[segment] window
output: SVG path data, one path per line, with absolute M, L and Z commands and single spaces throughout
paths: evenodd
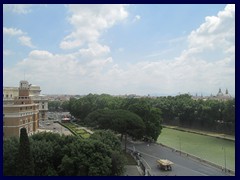
M 42 105 L 42 109 L 44 109 L 44 105 Z
M 22 110 L 22 107 L 20 107 L 20 110 Z
M 6 96 L 8 99 L 8 94 Z

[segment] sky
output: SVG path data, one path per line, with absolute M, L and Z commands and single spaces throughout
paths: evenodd
M 235 5 L 231 4 L 146 4 L 129 5 L 113 4 L 100 4 L 96 5 L 78 4 L 70 5 L 58 4 L 35 5 L 25 4 L 3 4 L 3 86 L 18 86 L 20 80 L 28 80 L 29 83 L 40 86 L 43 94 L 76 94 L 83 95 L 91 93 L 98 94 L 105 93 L 115 95 L 135 94 L 140 95 L 176 95 L 186 93 L 202 95 L 217 94 L 220 87 L 224 93 L 227 88 L 231 96 L 235 96 Z

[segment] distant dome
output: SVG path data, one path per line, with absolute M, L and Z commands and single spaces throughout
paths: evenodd
M 226 97 L 230 97 L 232 96 L 228 93 L 228 89 L 226 89 L 225 95 Z
M 221 92 L 221 88 L 219 88 L 219 93 L 218 91 L 217 96 L 223 96 L 223 93 Z

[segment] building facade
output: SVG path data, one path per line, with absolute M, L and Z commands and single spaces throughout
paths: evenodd
M 39 105 L 39 119 L 40 121 L 44 121 L 48 120 L 47 114 L 48 110 L 48 100 L 47 96 L 43 95 L 40 94 L 41 91 L 40 86 L 38 86 L 32 85 L 30 88 L 30 96 L 33 100 L 33 101 Z
M 13 136 L 15 136 L 19 137 L 20 135 L 20 129 L 22 128 L 26 128 L 28 135 L 30 135 L 34 133 L 38 129 L 39 121 L 39 105 L 35 103 L 34 102 L 29 95 L 30 93 L 30 86 L 27 81 L 20 81 L 20 84 L 18 90 L 18 96 L 13 97 L 13 94 L 9 96 L 9 94 L 4 96 L 7 98 L 5 102 L 3 100 L 3 137 L 6 138 Z M 11 93 L 16 91 L 14 90 L 11 89 Z M 9 98 L 13 98 L 13 102 L 11 99 Z
M 40 86 L 33 85 L 29 85 L 30 87 L 29 92 L 29 96 L 33 101 L 35 103 L 39 105 L 38 110 L 39 108 L 39 120 L 41 121 L 45 121 L 49 118 L 47 117 L 48 107 L 48 100 L 47 96 L 43 95 L 40 94 L 41 91 Z M 3 90 L 3 104 L 8 105 L 6 104 L 10 105 L 14 103 L 14 98 L 19 96 L 19 88 L 17 87 L 4 87 Z

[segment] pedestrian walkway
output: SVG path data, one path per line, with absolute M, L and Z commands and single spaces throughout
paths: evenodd
M 124 174 L 124 176 L 142 176 L 141 172 L 142 174 L 141 168 L 136 165 L 127 165 L 125 166 L 126 170 Z

